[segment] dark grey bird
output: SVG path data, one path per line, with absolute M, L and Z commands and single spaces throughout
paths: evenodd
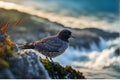
M 64 51 L 68 48 L 69 42 L 69 38 L 73 36 L 72 35 L 71 31 L 65 29 L 61 31 L 56 34 L 56 35 L 48 37 L 42 38 L 41 40 L 25 44 L 21 46 L 20 47 L 20 48 L 25 49 L 34 49 L 38 51 L 44 55 L 45 55 L 48 60 L 48 56 L 49 57 L 51 61 L 52 59 L 52 58 L 56 57 L 62 54 L 63 52 L 64 54 Z

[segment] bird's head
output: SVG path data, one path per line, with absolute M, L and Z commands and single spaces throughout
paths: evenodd
M 70 37 L 74 37 L 72 36 L 72 32 L 68 30 L 64 29 L 65 30 L 61 30 L 60 33 L 59 31 L 57 35 L 60 39 L 65 41 L 68 42 L 68 40 Z

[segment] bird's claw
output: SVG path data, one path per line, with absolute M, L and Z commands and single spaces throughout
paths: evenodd
M 50 58 L 46 57 L 46 58 L 48 61 L 49 62 L 54 65 L 56 65 L 56 63 L 51 59 L 53 58 Z

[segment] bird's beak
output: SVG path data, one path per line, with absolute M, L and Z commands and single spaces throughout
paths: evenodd
M 75 39 L 75 36 L 74 35 L 70 35 L 72 36 L 70 37 Z

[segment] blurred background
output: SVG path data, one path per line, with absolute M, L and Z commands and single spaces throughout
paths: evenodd
M 65 53 L 58 57 L 53 60 L 60 62 L 63 65 L 70 65 L 79 70 L 87 77 L 85 78 L 120 78 L 120 73 L 119 75 L 120 67 L 120 39 L 119 34 L 120 30 L 119 23 L 119 0 L 0 0 L 0 21 L 5 18 L 6 22 L 10 17 L 13 21 L 14 22 L 10 24 L 12 25 L 18 19 L 22 17 L 23 17 L 23 20 L 21 24 L 14 29 L 14 30 L 10 28 L 8 32 L 10 35 L 12 40 L 18 44 L 21 44 L 38 40 L 44 37 L 56 34 L 59 31 L 63 29 L 68 29 L 72 31 L 76 38 L 77 39 L 70 39 L 70 46 L 66 51 Z

